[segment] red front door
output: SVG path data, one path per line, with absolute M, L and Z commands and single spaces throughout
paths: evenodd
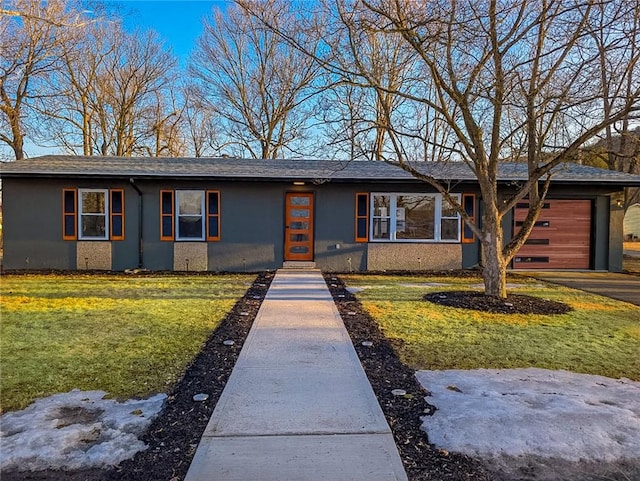
M 284 257 L 285 261 L 313 261 L 313 193 L 286 193 L 285 238 L 285 250 Z

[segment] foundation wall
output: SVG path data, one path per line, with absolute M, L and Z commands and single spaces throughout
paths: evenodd
M 462 249 L 461 244 L 429 243 L 412 244 L 408 243 L 369 243 L 367 251 L 367 270 L 373 271 L 394 270 L 446 270 L 462 268 Z
M 173 263 L 173 271 L 188 271 L 193 272 L 208 271 L 208 254 L 207 243 L 203 242 L 174 242 Z
M 110 241 L 78 241 L 76 244 L 76 268 L 79 270 L 112 270 L 112 246 Z

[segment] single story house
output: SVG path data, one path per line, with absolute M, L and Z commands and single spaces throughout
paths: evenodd
M 312 263 L 323 270 L 338 271 L 421 270 L 470 268 L 482 263 L 479 242 L 443 197 L 430 187 L 391 164 L 368 161 L 254 160 L 223 158 L 144 158 L 46 156 L 1 164 L 4 217 L 4 269 L 91 269 L 119 271 L 137 267 L 152 270 L 198 271 L 254 271 L 280 268 L 286 263 Z M 620 271 L 622 266 L 623 214 L 617 199 L 624 186 L 640 186 L 640 177 L 577 165 L 558 167 L 544 208 L 529 241 L 512 262 L 512 269 L 586 269 Z M 446 163 L 425 163 L 421 168 L 433 176 L 449 183 L 471 217 L 481 220 L 483 205 L 477 180 L 465 163 Z M 499 184 L 505 199 L 526 176 L 526 164 L 508 163 L 500 166 Z M 503 220 L 507 239 L 522 220 L 527 204 L 525 199 Z

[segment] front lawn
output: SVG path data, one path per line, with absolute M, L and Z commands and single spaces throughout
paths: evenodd
M 1 362 L 0 401 L 1 411 L 21 409 L 37 398 L 77 388 L 84 390 L 102 389 L 117 398 L 130 398 L 164 391 L 177 380 L 210 334 L 247 289 L 255 277 L 246 275 L 204 276 L 149 276 L 135 277 L 108 275 L 4 275 L 0 283 L 1 307 L 0 358 Z
M 366 275 L 346 275 L 341 277 L 349 288 L 360 288 L 356 295 L 367 312 L 377 321 L 387 337 L 397 341 L 399 353 L 404 362 L 419 370 L 535 367 L 601 375 L 616 378 L 625 377 L 640 381 L 640 307 L 619 301 L 563 287 L 546 285 L 539 281 L 521 278 L 509 281 L 523 285 L 509 292 L 536 296 L 566 303 L 574 309 L 571 313 L 560 315 L 519 315 L 491 314 L 469 310 L 439 306 L 421 299 L 426 293 L 474 288 L 480 290 L 481 278 L 380 276 Z

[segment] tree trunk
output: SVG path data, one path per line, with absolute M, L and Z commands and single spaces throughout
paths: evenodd
M 12 147 L 14 154 L 16 160 L 20 160 L 24 159 L 24 152 L 22 146 L 23 145 L 14 144 Z
M 499 219 L 492 216 L 485 215 L 483 221 L 486 234 L 482 242 L 483 254 L 483 275 L 485 287 L 485 295 L 503 298 L 507 298 L 506 281 L 506 270 L 507 264 L 502 253 L 503 247 L 503 234 Z M 491 223 L 491 225 L 486 224 Z
M 15 159 L 20 160 L 24 159 L 24 152 L 23 148 L 24 142 L 23 136 L 19 128 L 14 129 L 13 136 L 13 142 L 11 146 L 14 152 Z

